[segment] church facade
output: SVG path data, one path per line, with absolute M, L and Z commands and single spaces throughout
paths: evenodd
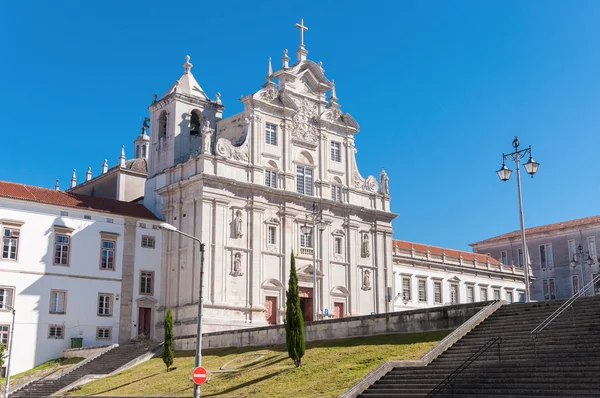
M 183 74 L 161 98 L 156 97 L 150 107 L 151 126 L 148 167 L 144 204 L 156 215 L 184 232 L 200 238 L 205 244 L 203 332 L 283 323 L 285 299 L 292 252 L 296 257 L 302 303 L 306 320 L 313 320 L 313 298 L 316 294 L 317 320 L 325 316 L 348 316 L 393 311 L 392 223 L 396 215 L 391 212 L 388 177 L 383 169 L 379 180 L 372 176 L 362 178 L 355 157 L 355 136 L 360 128 L 352 116 L 342 111 L 336 95 L 334 82 L 326 77 L 321 65 L 309 60 L 302 38 L 293 65 L 285 49 L 280 69 L 272 71 L 270 59 L 266 81 L 258 91 L 243 97 L 244 111 L 224 119 L 220 94 L 210 100 L 192 74 L 190 59 L 186 58 Z M 198 243 L 171 232 L 163 238 L 162 263 L 161 308 L 173 308 L 177 334 L 194 334 L 200 283 Z

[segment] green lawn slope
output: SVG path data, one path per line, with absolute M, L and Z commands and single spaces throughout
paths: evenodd
M 269 398 L 336 397 L 386 360 L 417 359 L 447 335 L 449 331 L 426 333 L 385 335 L 308 343 L 301 367 L 295 368 L 284 346 L 257 348 L 216 349 L 203 351 L 203 366 L 209 370 L 209 380 L 201 387 L 202 397 L 262 397 Z M 117 375 L 93 382 L 73 391 L 69 395 L 83 396 L 96 395 L 103 396 L 191 396 L 193 387 L 191 377 L 194 361 L 194 352 L 178 351 L 172 369 L 167 373 L 160 358 L 153 359 Z

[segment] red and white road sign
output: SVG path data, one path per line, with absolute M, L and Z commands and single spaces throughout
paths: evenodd
M 207 373 L 206 369 L 201 366 L 199 366 L 194 369 L 192 377 L 193 381 L 196 385 L 200 385 L 206 382 L 207 378 Z

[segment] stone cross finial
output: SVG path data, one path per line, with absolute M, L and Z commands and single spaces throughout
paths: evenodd
M 55 190 L 58 191 L 60 190 L 59 184 L 59 180 L 57 179 L 56 178 L 55 186 Z
M 300 23 L 297 23 L 294 25 L 300 29 L 300 44 L 299 48 L 303 49 L 305 48 L 304 43 L 304 31 L 308 31 L 308 29 L 307 27 L 303 25 L 303 18 L 302 20 L 301 18 Z
M 72 173 L 71 182 L 71 188 L 74 188 L 76 185 L 76 169 L 73 169 Z
M 125 158 L 125 154 L 124 145 L 122 145 L 122 149 L 121 150 L 119 166 L 123 168 L 126 167 Z
M 92 174 L 91 167 L 88 167 L 88 169 L 86 173 L 86 181 L 90 181 L 92 177 Z
M 187 54 L 185 58 L 185 62 L 182 66 L 184 67 L 184 72 L 185 74 L 189 73 L 191 69 L 194 66 L 189 62 L 190 60 L 190 56 L 188 55 Z
M 104 161 L 102 167 L 102 174 L 106 173 L 108 170 L 108 166 L 107 159 L 104 159 Z

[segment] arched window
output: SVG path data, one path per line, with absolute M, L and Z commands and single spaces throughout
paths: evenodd
M 161 138 L 165 138 L 167 134 L 167 124 L 168 120 L 166 111 L 164 111 L 160 114 L 159 121 L 159 137 Z
M 273 161 L 269 161 L 266 166 L 265 171 L 265 185 L 272 188 L 277 188 L 277 177 L 278 179 L 277 172 L 277 164 Z
M 140 146 L 138 145 L 136 145 L 135 150 L 135 158 L 139 158 L 140 156 Z
M 191 112 L 190 123 L 190 135 L 195 136 L 199 136 L 201 131 L 201 116 L 199 112 L 200 111 L 194 110 Z
M 142 158 L 146 158 L 146 145 L 142 145 Z
M 331 195 L 332 193 L 331 199 L 337 202 L 342 202 L 342 182 L 340 178 L 338 177 L 334 177 L 331 188 Z
M 308 152 L 304 151 L 297 155 L 296 166 L 296 174 L 297 192 L 302 194 L 309 195 L 313 195 L 313 177 L 314 173 L 313 158 Z

